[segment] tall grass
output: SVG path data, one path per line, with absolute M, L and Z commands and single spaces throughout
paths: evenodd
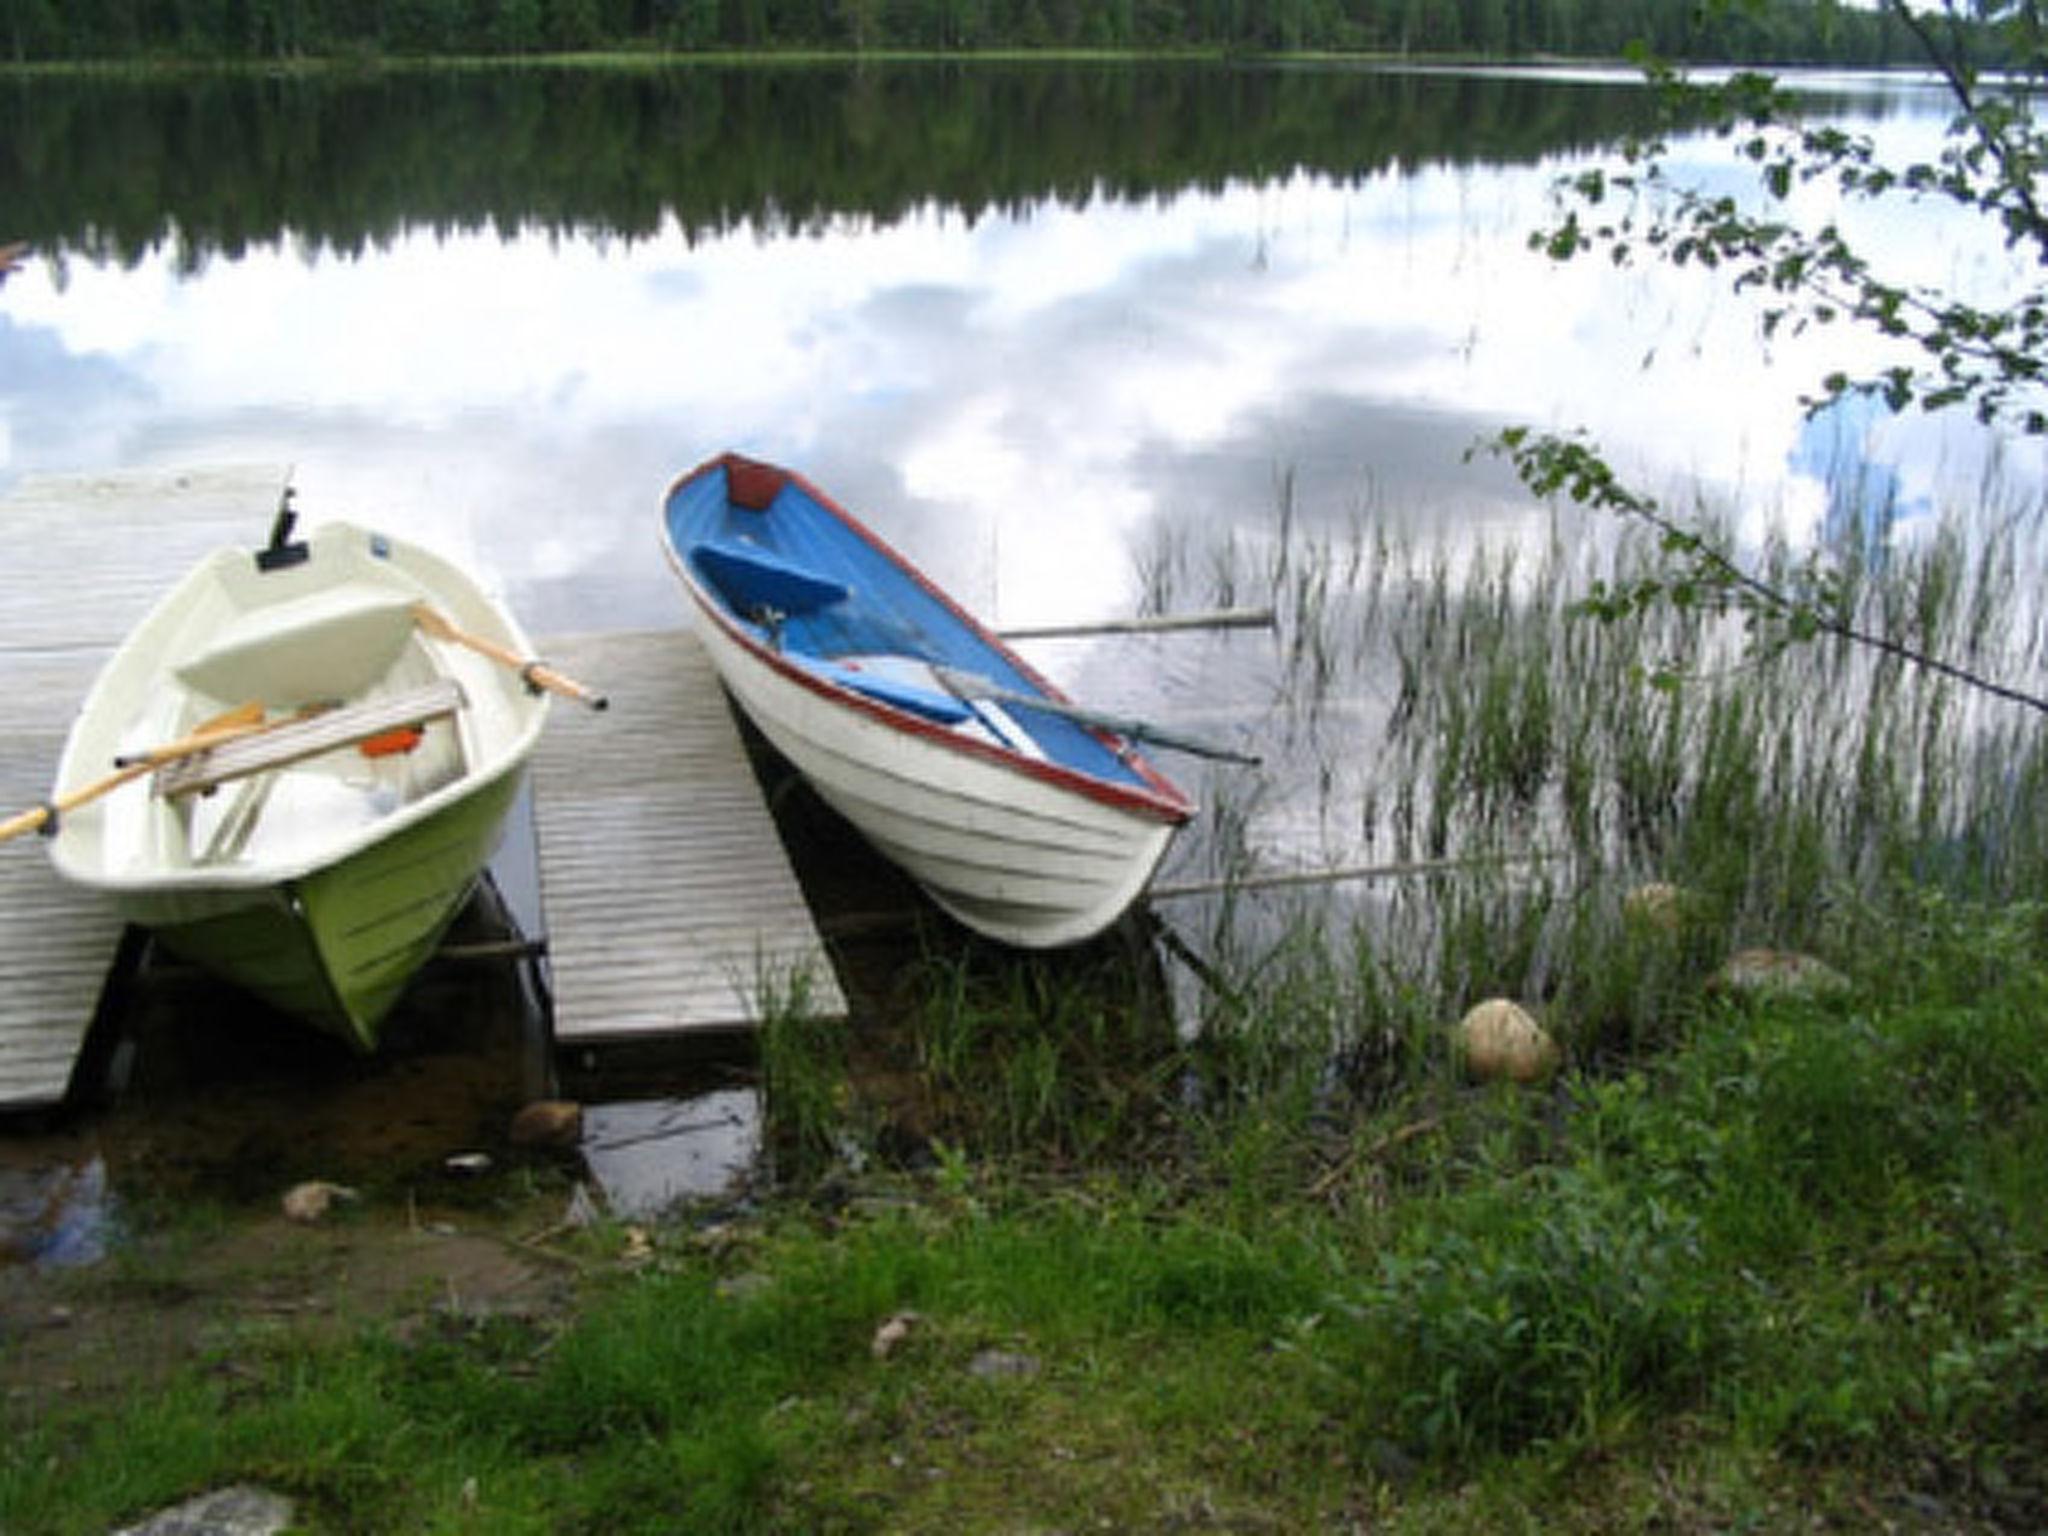
M 1302 862 L 1448 866 L 1443 878 L 1408 877 L 1400 889 L 1336 886 L 1311 917 L 1239 901 L 1212 906 L 1200 941 L 1242 985 L 1302 948 L 1301 925 L 1320 928 L 1321 968 L 1356 999 L 1426 999 L 1440 1019 L 1491 993 L 1544 1005 L 1582 1053 L 1614 1057 L 1665 1038 L 1707 969 L 1746 944 L 1819 951 L 1847 969 L 1874 963 L 1901 898 L 1928 885 L 1993 904 L 2036 891 L 2048 869 L 2048 760 L 2040 718 L 1865 647 L 1835 640 L 1763 645 L 1741 617 L 1703 605 L 1653 605 L 1605 623 L 1583 615 L 1583 600 L 1659 570 L 1658 544 L 1627 530 L 1552 527 L 1548 537 L 1498 541 L 1395 538 L 1391 520 L 1358 513 L 1336 531 L 1308 535 L 1284 500 L 1267 544 L 1232 536 L 1233 586 L 1269 592 L 1284 618 L 1274 711 L 1259 736 L 1283 744 L 1277 784 L 1209 786 L 1223 813 L 1200 858 L 1225 878 L 1275 860 L 1248 851 L 1264 832 Z M 1836 610 L 1859 626 L 1992 676 L 2039 683 L 2048 654 L 2039 592 L 2015 573 L 2042 567 L 2042 514 L 2008 509 L 2000 518 L 1962 518 L 1889 545 L 1835 551 Z M 1147 559 L 1148 600 L 1161 606 L 1206 598 L 1202 558 L 1165 549 Z M 1682 887 L 1682 923 L 1645 927 L 1626 918 L 1627 892 L 1650 881 Z M 1770 579 L 1791 585 L 1805 554 L 1773 539 L 1755 552 Z M 1273 817 L 1265 807 L 1310 802 L 1315 816 Z

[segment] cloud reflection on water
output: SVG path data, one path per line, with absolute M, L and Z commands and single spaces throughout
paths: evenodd
M 999 623 L 1058 621 L 1120 612 L 1134 600 L 1134 550 L 1155 518 L 1190 528 L 1271 520 L 1278 478 L 1293 470 L 1302 517 L 1347 519 L 1363 504 L 1498 525 L 1527 506 L 1500 466 L 1464 456 L 1479 437 L 1509 420 L 1589 428 L 1626 463 L 1721 484 L 1778 487 L 1799 435 L 1798 393 L 1816 378 L 1819 336 L 1759 354 L 1751 316 L 1707 275 L 1554 264 L 1525 247 L 1544 217 L 1555 165 L 1386 172 L 1348 185 L 1313 177 L 969 219 L 934 205 L 883 228 L 861 222 L 799 234 L 622 240 L 414 232 L 358 257 L 265 248 L 181 274 L 168 251 L 126 268 L 70 262 L 62 285 L 36 263 L 0 293 L 5 475 L 242 459 L 294 464 L 306 510 L 381 522 L 477 562 L 543 631 L 673 622 L 676 602 L 655 553 L 653 510 L 668 479 L 705 455 L 732 446 L 798 465 Z

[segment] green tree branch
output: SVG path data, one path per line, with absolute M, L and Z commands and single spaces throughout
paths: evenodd
M 1802 126 L 1792 102 L 1768 76 L 1744 72 L 1714 87 L 1691 84 L 1658 60 L 1645 61 L 1646 77 L 1664 92 L 1673 121 L 1706 121 L 1755 169 L 1762 199 L 1753 203 L 1676 184 L 1665 170 L 1669 147 L 1659 138 L 1629 145 L 1620 169 L 1584 171 L 1560 183 L 1562 219 L 1530 237 L 1531 246 L 1562 262 L 1599 250 L 1619 267 L 1646 258 L 1726 273 L 1734 290 L 1767 296 L 1761 319 L 1766 337 L 1785 329 L 1849 323 L 1899 344 L 1905 359 L 1857 377 L 1841 370 L 1826 374 L 1806 405 L 1814 412 L 1853 392 L 1879 395 L 1894 411 L 1966 408 L 1987 427 L 2030 435 L 2048 435 L 2048 289 L 2038 275 L 2048 263 L 2048 227 L 2036 185 L 2048 153 L 2025 89 L 1985 90 L 1973 61 L 1988 22 L 1998 28 L 2008 58 L 2021 62 L 2023 86 L 2039 85 L 2048 72 L 2034 0 L 1997 0 L 1966 15 L 1950 0 L 1935 8 L 1885 0 L 1884 11 L 1905 27 L 1958 106 L 1938 158 L 1899 166 L 1883 162 L 1869 138 L 1830 125 Z M 1815 553 L 1785 586 L 1759 576 L 1730 553 L 1624 484 L 1586 439 L 1514 428 L 1492 440 L 1530 490 L 1641 522 L 1658 531 L 1667 572 L 1595 593 L 1584 611 L 1610 620 L 1662 603 L 1742 611 L 1753 632 L 1778 645 L 1832 635 L 2013 703 L 2048 713 L 2048 700 L 1857 624 L 1845 607 L 1840 583 Z M 1933 288 L 1887 281 L 1832 223 L 1804 230 L 1786 207 L 1797 189 L 1823 181 L 1855 199 L 1943 197 L 1998 226 L 2006 247 L 2031 249 L 2034 271 L 2004 303 L 1988 307 Z

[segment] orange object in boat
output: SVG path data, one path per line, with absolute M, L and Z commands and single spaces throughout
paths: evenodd
M 359 743 L 359 750 L 364 757 L 374 759 L 407 754 L 416 749 L 424 738 L 424 727 L 416 725 L 402 727 L 367 738 Z

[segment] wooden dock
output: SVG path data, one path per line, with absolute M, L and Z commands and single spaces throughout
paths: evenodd
M 6 679 L 9 727 L 0 734 L 0 816 L 33 806 L 46 796 L 75 711 L 103 659 L 165 589 L 170 578 L 226 538 L 250 538 L 253 512 L 259 542 L 263 509 L 275 504 L 284 471 L 265 468 L 140 476 L 71 477 L 23 483 L 0 503 L 11 554 L 0 590 L 0 675 Z M 58 879 L 31 839 L 0 847 L 0 1108 L 42 1108 L 63 1100 L 105 987 L 123 926 L 104 903 Z
M 770 1008 L 799 994 L 812 1014 L 843 1018 L 846 1005 L 704 649 L 686 630 L 565 637 L 544 644 L 547 661 L 610 697 L 603 714 L 558 701 L 535 767 L 540 878 L 558 1045 L 613 1044 L 753 1029 Z
M 34 836 L 0 848 L 0 1107 L 45 1107 L 63 1100 L 95 1014 L 123 927 L 109 907 L 58 879 Z M 0 815 L 28 808 L 43 799 L 69 727 L 72 708 L 94 673 L 89 659 L 78 655 L 48 656 L 0 649 L 11 700 L 9 729 L 0 736 Z
M 843 1017 L 846 1004 L 748 763 L 734 722 L 700 645 L 682 631 L 581 636 L 542 644 L 548 660 L 611 694 L 613 708 L 599 715 L 558 700 L 533 776 L 541 907 L 556 1029 L 564 1047 L 745 1031 L 799 984 L 812 1012 Z M 286 472 L 261 467 L 25 481 L 0 501 L 13 555 L 0 582 L 0 674 L 8 683 L 10 727 L 0 734 L 0 816 L 37 804 L 47 793 L 71 720 L 98 666 L 176 577 L 216 546 L 261 543 Z M 123 926 L 105 904 L 57 879 L 41 849 L 19 841 L 0 848 L 0 1110 L 45 1107 L 63 1100 L 106 985 Z

